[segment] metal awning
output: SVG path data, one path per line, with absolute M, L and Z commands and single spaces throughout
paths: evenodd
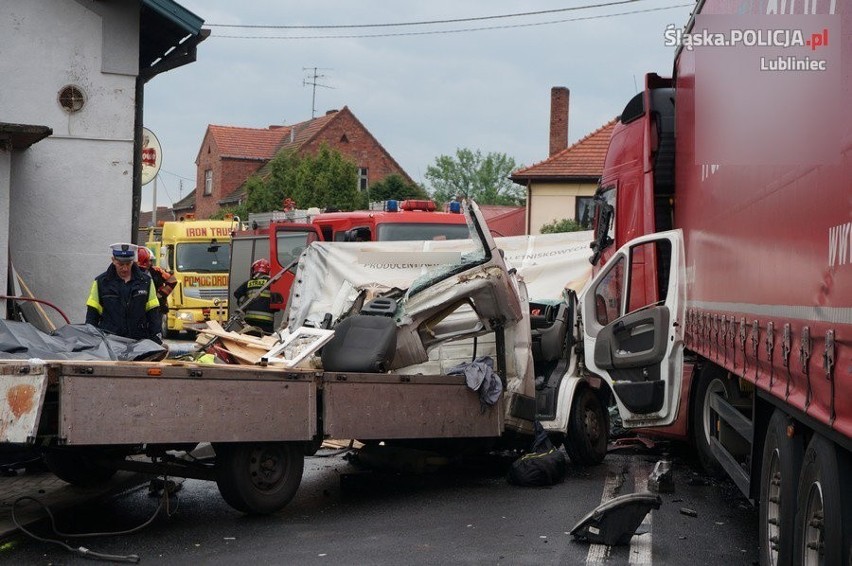
M 209 35 L 209 30 L 202 30 L 203 19 L 172 0 L 142 0 L 140 20 L 140 75 L 145 82 L 160 73 L 180 66 L 195 61 L 197 45 Z
M 52 134 L 52 129 L 47 126 L 37 125 L 6 123 L 0 122 L 0 149 L 23 150 Z

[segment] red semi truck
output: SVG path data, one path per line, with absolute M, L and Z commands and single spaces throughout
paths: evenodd
M 676 52 L 672 79 L 647 74 L 644 90 L 626 105 L 612 136 L 596 200 L 596 223 L 592 262 L 597 275 L 585 297 L 593 315 L 585 322 L 588 369 L 608 378 L 628 427 L 663 426 L 659 433 L 693 439 L 704 466 L 727 473 L 747 497 L 759 504 L 761 564 L 850 564 L 852 537 L 852 407 L 852 115 L 846 107 L 830 117 L 841 130 L 836 155 L 820 163 L 703 163 L 699 157 L 705 131 L 698 128 L 706 100 L 699 51 L 680 46 Z M 848 102 L 852 61 L 852 10 L 846 2 L 751 2 L 700 0 L 684 33 L 697 33 L 702 14 L 771 17 L 770 26 L 787 29 L 834 19 L 842 56 L 829 60 L 827 65 L 841 66 L 839 85 Z M 777 123 L 749 125 L 770 152 L 784 142 L 805 134 L 789 125 L 780 137 Z M 834 109 L 805 105 L 796 111 L 819 120 Z M 730 98 L 754 96 L 733 83 L 725 85 Z M 817 82 L 816 72 L 800 71 L 795 80 Z M 776 121 L 797 118 L 780 112 Z

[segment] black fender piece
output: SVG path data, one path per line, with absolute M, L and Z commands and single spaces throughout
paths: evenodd
M 662 502 L 660 496 L 647 492 L 641 492 L 616 497 L 600 505 L 585 516 L 574 526 L 570 532 L 576 539 L 585 540 L 591 543 L 608 545 L 610 546 L 628 544 L 647 514 L 652 509 L 659 509 Z

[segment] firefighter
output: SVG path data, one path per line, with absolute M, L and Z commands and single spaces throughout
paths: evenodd
M 177 284 L 177 280 L 175 276 L 160 267 L 151 264 L 151 259 L 153 254 L 149 248 L 140 246 L 137 251 L 137 265 L 152 278 L 162 313 L 167 314 L 169 310 L 167 302 L 167 298 Z
M 149 339 L 162 344 L 161 316 L 159 312 L 160 306 L 152 279 L 135 264 L 137 246 L 133 244 L 119 243 L 111 245 L 111 264 L 106 271 L 95 278 L 86 303 L 87 307 L 86 322 L 106 332 L 136 340 Z
M 245 313 L 245 319 L 248 324 L 255 326 L 268 333 L 274 332 L 274 317 L 270 304 L 271 294 L 268 287 L 259 292 L 267 283 L 270 278 L 271 264 L 266 258 L 256 260 L 251 266 L 250 279 L 243 283 L 234 293 L 238 306 L 242 307 Z

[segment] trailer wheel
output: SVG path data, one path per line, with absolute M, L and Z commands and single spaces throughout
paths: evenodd
M 592 465 L 601 463 L 606 455 L 607 449 L 609 429 L 608 413 L 599 396 L 591 389 L 587 387 L 582 387 L 576 393 L 572 402 L 566 436 L 564 440 L 564 447 L 572 462 L 581 465 Z
M 97 486 L 106 482 L 116 473 L 116 468 L 101 463 L 90 453 L 78 450 L 47 450 L 43 456 L 45 464 L 49 470 L 62 480 L 73 485 L 85 487 Z
M 797 510 L 795 521 L 795 563 L 807 566 L 816 564 L 846 566 L 849 562 L 849 542 L 852 538 L 852 496 L 844 485 L 850 476 L 849 455 L 843 452 L 830 442 L 819 435 L 815 435 L 810 442 L 804 456 L 804 461 L 798 485 Z
M 250 514 L 269 514 L 279 510 L 292 500 L 300 484 L 304 465 L 303 443 L 255 443 L 251 444 L 219 445 L 214 446 L 217 457 L 217 486 L 224 500 L 231 506 L 239 511 Z
M 798 480 L 804 451 L 802 437 L 797 435 L 791 438 L 787 436 L 787 425 L 790 418 L 780 410 L 775 410 L 770 420 L 765 439 L 761 470 L 759 502 L 759 519 L 760 563 L 765 565 L 792 564 L 793 552 L 795 507 Z
M 724 471 L 710 450 L 710 439 L 718 434 L 718 418 L 710 406 L 711 395 L 717 394 L 730 402 L 739 399 L 740 395 L 735 382 L 727 376 L 727 372 L 722 368 L 714 365 L 710 365 L 703 368 L 699 373 L 691 420 L 692 436 L 700 465 L 707 473 L 715 477 L 725 477 Z

